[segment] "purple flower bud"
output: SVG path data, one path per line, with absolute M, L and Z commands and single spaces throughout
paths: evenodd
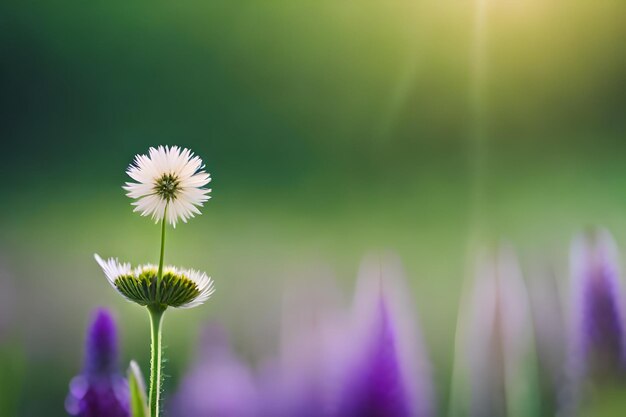
M 366 259 L 360 271 L 354 306 L 354 334 L 351 339 L 352 343 L 352 360 L 348 366 L 349 372 L 339 416 L 363 416 L 382 417 L 428 416 L 433 414 L 431 397 L 432 393 L 429 368 L 417 329 L 414 313 L 410 307 L 408 292 L 404 285 L 402 268 L 398 259 L 393 256 L 382 261 L 374 258 Z
M 173 416 L 188 417 L 247 417 L 258 416 L 259 398 L 253 375 L 250 371 L 235 355 L 231 350 L 225 330 L 216 325 L 207 327 L 202 337 L 198 354 L 194 365 L 182 382 L 178 391 L 173 400 L 171 410 Z
M 573 306 L 573 343 L 572 364 L 573 370 L 579 377 L 585 374 L 613 374 L 624 370 L 624 328 L 618 262 L 618 252 L 614 240 L 607 230 L 599 230 L 594 232 L 579 236 L 573 242 L 571 252 L 571 263 L 574 295 Z
M 98 309 L 95 314 L 93 321 L 88 331 L 84 367 L 83 372 L 88 376 L 92 378 L 97 378 L 102 375 L 108 375 L 117 372 L 118 368 L 118 342 L 115 322 L 112 316 L 104 309 Z
M 83 372 L 72 380 L 70 384 L 70 391 L 66 399 L 66 410 L 70 415 L 82 417 L 126 417 L 130 416 L 127 381 L 119 374 L 118 363 L 117 338 L 115 321 L 106 309 L 98 309 L 95 313 L 87 334 L 85 358 Z
M 395 331 L 393 327 L 385 301 L 381 297 L 379 301 L 377 317 L 372 327 L 371 340 L 367 342 L 361 367 L 356 369 L 353 375 L 351 390 L 347 397 L 348 402 L 347 406 L 348 410 L 347 414 L 353 416 L 392 416 L 403 417 L 412 415 L 408 399 L 409 395 L 404 385 L 402 372 L 396 350 Z

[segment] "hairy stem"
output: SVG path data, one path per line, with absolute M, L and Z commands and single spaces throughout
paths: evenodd
M 165 308 L 161 307 L 148 307 L 151 327 L 151 339 L 150 386 L 149 395 L 150 417 L 159 417 L 162 374 L 162 324 Z

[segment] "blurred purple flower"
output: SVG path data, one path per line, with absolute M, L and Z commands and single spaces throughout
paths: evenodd
M 328 267 L 318 263 L 287 272 L 290 279 L 283 293 L 281 315 L 279 354 L 262 363 L 259 379 L 261 402 L 260 416 L 266 417 L 321 417 L 330 416 L 337 399 L 338 376 L 343 368 L 342 349 L 345 343 L 346 315 L 339 302 L 339 292 L 335 285 L 333 273 Z
M 567 354 L 567 330 L 566 322 L 557 274 L 550 269 L 545 261 L 540 263 L 535 261 L 533 270 L 529 275 L 528 285 L 539 369 L 541 392 L 542 413 L 555 415 L 558 405 L 558 397 L 564 388 Z
M 273 417 L 419 417 L 433 415 L 429 368 L 417 329 L 414 312 L 410 308 L 410 294 L 403 286 L 401 266 L 396 258 L 386 258 L 383 263 L 369 259 L 363 265 L 359 277 L 352 315 L 340 306 L 337 288 L 323 274 L 287 289 L 284 300 L 280 350 L 279 357 L 266 363 L 258 379 L 232 354 L 222 333 L 214 330 L 206 334 L 198 359 L 181 386 L 173 403 L 172 414 L 177 417 L 250 416 Z
M 210 325 L 203 333 L 197 358 L 190 371 L 181 384 L 177 393 L 172 402 L 171 415 L 179 417 L 250 417 L 259 415 L 259 401 L 257 387 L 253 374 L 235 355 L 231 350 L 226 333 L 222 328 L 216 325 Z
M 281 357 L 264 375 L 264 398 L 270 407 L 265 406 L 263 416 L 298 417 L 380 417 L 428 416 L 432 414 L 431 390 L 429 369 L 420 340 L 414 313 L 410 307 L 410 296 L 404 285 L 402 268 L 397 257 L 386 256 L 381 260 L 377 257 L 366 258 L 360 270 L 351 314 L 337 303 L 337 290 L 329 279 L 314 279 L 287 294 L 283 323 Z
M 101 308 L 95 312 L 87 335 L 85 357 L 82 373 L 70 381 L 70 390 L 65 403 L 67 412 L 71 415 L 81 417 L 126 417 L 130 416 L 127 381 L 119 374 L 118 359 L 118 345 L 115 321 L 106 309 Z
M 402 374 L 396 351 L 395 330 L 391 321 L 385 300 L 381 298 L 378 304 L 378 317 L 372 327 L 372 338 L 366 345 L 362 361 L 352 376 L 351 385 L 347 394 L 345 408 L 342 413 L 346 415 L 357 416 L 393 416 L 402 417 L 412 415 L 408 401 L 408 394 L 404 385 Z
M 365 417 L 417 417 L 433 415 L 430 369 L 418 330 L 415 313 L 411 307 L 409 292 L 405 287 L 404 274 L 399 260 L 394 256 L 387 256 L 382 259 L 368 258 L 364 261 L 360 270 L 354 304 L 353 329 L 350 339 L 351 352 L 347 366 L 348 371 L 338 416 Z
M 617 247 L 609 232 L 604 230 L 597 231 L 578 236 L 573 242 L 571 252 L 571 263 L 573 286 L 573 334 L 571 371 L 578 377 L 593 374 L 605 375 L 623 371 L 624 367 L 624 321 L 619 274 Z
M 459 314 L 462 354 L 466 355 L 464 362 L 459 362 L 456 366 L 467 366 L 466 384 L 470 394 L 468 404 L 460 405 L 464 409 L 469 409 L 469 415 L 482 417 L 512 415 L 538 415 L 538 400 L 536 366 L 534 353 L 533 332 L 528 296 L 515 253 L 510 247 L 502 246 L 493 254 L 484 253 L 478 260 L 476 276 L 473 289 L 468 298 L 469 303 L 462 308 Z M 455 369 L 455 378 L 461 375 Z

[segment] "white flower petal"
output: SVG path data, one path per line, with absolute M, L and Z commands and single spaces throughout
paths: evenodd
M 200 213 L 199 207 L 209 200 L 210 189 L 202 188 L 212 180 L 210 174 L 204 171 L 202 160 L 187 148 L 182 149 L 177 146 L 160 146 L 150 148 L 147 155 L 137 155 L 127 170 L 127 174 L 136 182 L 127 182 L 122 188 L 126 191 L 126 195 L 135 200 L 132 204 L 135 206 L 134 211 L 138 212 L 143 216 L 151 216 L 156 222 L 160 221 L 166 216 L 166 221 L 175 227 L 179 219 L 184 222 Z
M 188 269 L 181 272 L 196 284 L 200 292 L 198 296 L 192 301 L 180 307 L 181 308 L 190 308 L 195 307 L 206 302 L 215 291 L 213 280 L 209 277 L 203 272 L 197 271 L 192 269 Z
M 102 269 L 107 279 L 111 285 L 115 288 L 115 281 L 121 276 L 128 275 L 132 275 L 132 271 L 131 267 L 129 263 L 121 263 L 115 258 L 110 258 L 106 261 L 101 258 L 98 254 L 94 254 L 95 259 Z

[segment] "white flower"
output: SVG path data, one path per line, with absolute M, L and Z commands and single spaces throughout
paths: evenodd
M 210 174 L 205 172 L 202 160 L 188 149 L 182 149 L 177 146 L 161 146 L 157 148 L 151 147 L 148 155 L 136 155 L 134 163 L 129 166 L 127 174 L 138 183 L 129 182 L 123 187 L 127 192 L 127 196 L 137 200 L 132 203 L 135 207 L 134 211 L 140 212 L 142 216 L 150 216 L 157 222 L 161 220 L 166 216 L 169 223 L 175 227 L 179 218 L 184 222 L 200 213 L 199 207 L 210 198 L 211 189 L 202 188 L 211 181 Z
M 170 306 L 180 308 L 189 308 L 197 306 L 208 300 L 215 290 L 213 282 L 205 273 L 191 269 L 181 269 L 171 266 L 164 267 L 162 277 L 159 282 L 157 275 L 157 267 L 151 264 L 142 265 L 132 269 L 130 263 L 120 263 L 116 258 L 103 259 L 95 253 L 94 257 L 104 272 L 110 284 L 122 295 L 129 300 L 144 306 L 153 305 Z

